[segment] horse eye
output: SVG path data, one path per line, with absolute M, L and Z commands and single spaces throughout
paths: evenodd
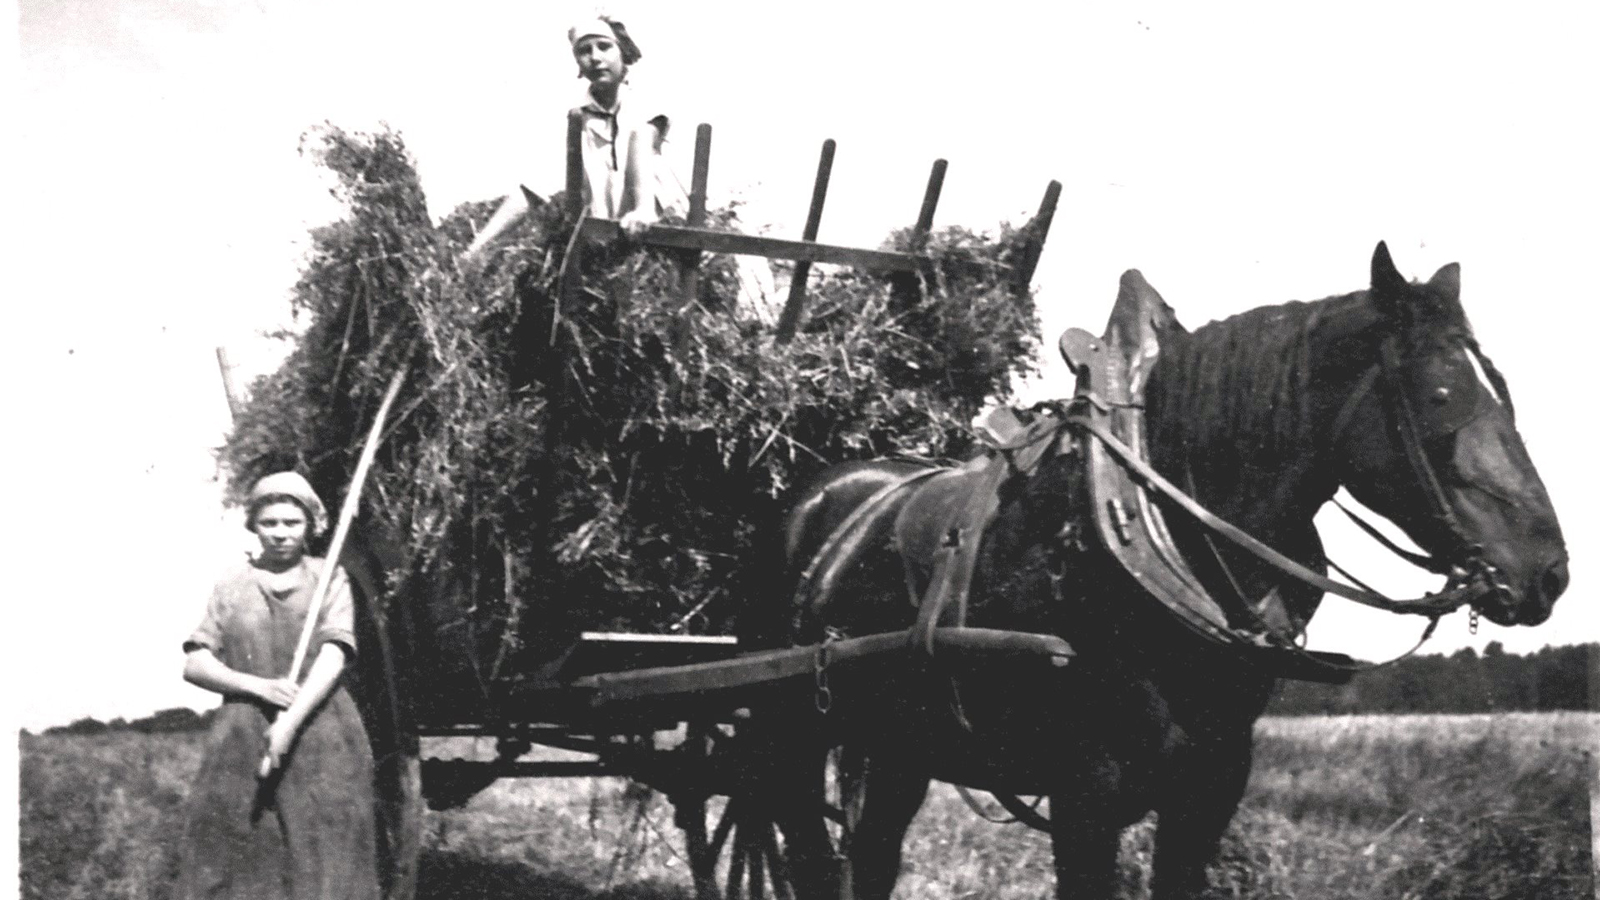
M 1430 398 L 1435 405 L 1442 406 L 1449 402 L 1451 393 L 1449 388 L 1445 386 L 1440 386 L 1433 391 Z

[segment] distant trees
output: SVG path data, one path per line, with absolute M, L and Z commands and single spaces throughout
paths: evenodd
M 1284 680 L 1267 711 L 1274 715 L 1306 715 L 1372 713 L 1469 713 L 1600 709 L 1591 691 L 1600 691 L 1600 686 L 1591 686 L 1600 673 L 1600 643 L 1545 648 L 1528 655 L 1507 654 L 1500 642 L 1491 642 L 1480 655 L 1470 647 L 1445 655 L 1418 655 L 1358 675 L 1347 685 L 1331 685 Z M 135 731 L 149 734 L 198 730 L 208 726 L 216 710 L 199 713 L 184 706 L 160 711 L 130 722 L 118 717 L 106 723 L 89 717 L 49 729 L 44 733 L 90 735 L 114 731 Z
M 1285 680 L 1267 712 L 1281 715 L 1368 713 L 1479 713 L 1483 712 L 1577 710 L 1591 708 L 1591 674 L 1600 662 L 1600 643 L 1546 648 L 1527 655 L 1507 654 L 1500 642 L 1490 642 L 1481 655 L 1469 647 L 1448 655 L 1419 655 L 1357 675 L 1348 685 L 1329 685 Z
M 178 707 L 159 711 L 149 716 L 131 721 L 118 717 L 108 722 L 103 722 L 91 717 L 80 718 L 67 725 L 45 729 L 45 734 L 93 735 L 113 731 L 132 731 L 149 734 L 200 730 L 208 726 L 215 713 L 213 709 L 202 713 L 186 707 Z

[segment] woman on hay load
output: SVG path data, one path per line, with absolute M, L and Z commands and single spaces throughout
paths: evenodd
M 287 675 L 324 560 L 307 555 L 307 541 L 327 529 L 326 509 L 303 476 L 283 471 L 259 480 L 249 494 L 246 524 L 260 542 L 260 552 L 216 585 L 199 626 L 185 642 L 184 679 L 224 697 L 206 740 L 202 765 L 191 793 L 182 841 L 179 898 L 224 897 L 372 900 L 379 898 L 370 746 L 356 706 L 340 679 L 355 653 L 352 597 L 342 569 L 336 570 L 309 648 L 310 669 L 299 683 Z M 268 777 L 258 778 L 264 759 L 271 763 Z
M 576 108 L 583 116 L 582 144 L 583 184 L 587 216 L 620 220 L 625 230 L 634 234 L 656 221 L 666 206 L 665 198 L 671 195 L 661 179 L 668 173 L 660 157 L 670 123 L 668 117 L 636 95 L 629 79 L 631 68 L 643 55 L 621 22 L 603 16 L 574 24 L 567 36 L 581 77 L 590 83 L 583 103 Z M 472 258 L 529 209 L 529 201 L 538 199 L 524 188 L 505 198 L 465 252 Z M 631 171 L 638 192 L 630 209 L 625 209 L 624 187 Z

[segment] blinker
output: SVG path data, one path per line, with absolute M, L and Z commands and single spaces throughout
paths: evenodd
M 1441 437 L 1456 433 L 1480 416 L 1495 400 L 1480 383 L 1477 374 L 1464 349 L 1452 347 L 1445 351 L 1428 356 L 1407 367 L 1408 380 L 1415 397 L 1421 395 L 1427 401 L 1416 405 L 1415 414 L 1419 431 L 1423 437 Z

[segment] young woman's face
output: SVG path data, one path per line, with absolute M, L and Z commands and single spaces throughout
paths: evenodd
M 295 560 L 304 553 L 309 527 L 306 514 L 298 504 L 286 500 L 265 505 L 256 512 L 254 519 L 254 529 L 260 541 L 263 556 L 269 560 L 282 562 Z
M 615 85 L 620 83 L 626 71 L 619 44 L 613 39 L 595 35 L 590 35 L 580 39 L 574 47 L 574 55 L 583 76 L 593 84 Z

